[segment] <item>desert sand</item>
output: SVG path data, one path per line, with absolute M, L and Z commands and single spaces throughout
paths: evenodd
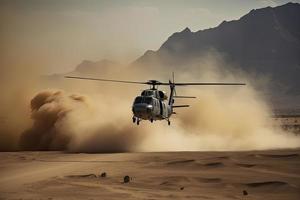
M 256 151 L 236 152 L 181 152 L 135 153 L 96 154 L 53 152 L 0 152 L 0 199 L 265 199 L 300 199 L 300 149 L 290 149 L 288 150 Z M 126 175 L 130 176 L 130 183 L 124 183 L 123 179 Z M 106 177 L 99 176 L 106 171 Z

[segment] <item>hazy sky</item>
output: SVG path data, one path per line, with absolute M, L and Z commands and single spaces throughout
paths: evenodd
M 43 73 L 65 72 L 72 69 L 84 59 L 96 61 L 105 58 L 124 63 L 130 63 L 149 49 L 157 50 L 164 41 L 173 33 L 188 27 L 193 31 L 217 26 L 224 20 L 238 19 L 252 9 L 270 6 L 277 6 L 288 2 L 288 0 L 172 0 L 79 0 L 26 0 L 21 1 L 11 0 L 0 0 L 0 40 L 1 44 L 0 51 L 0 65 L 15 65 L 22 67 L 33 65 L 40 67 Z

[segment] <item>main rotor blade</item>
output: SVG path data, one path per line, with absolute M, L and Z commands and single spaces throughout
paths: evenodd
M 190 105 L 174 105 L 171 107 L 175 108 L 179 108 L 190 107 Z
M 177 82 L 173 84 L 176 86 L 181 86 L 196 85 L 247 85 L 244 83 L 218 83 L 214 82 L 208 83 L 210 82 L 202 83 L 179 83 Z M 170 85 L 170 83 L 161 83 L 161 85 Z
M 146 82 L 132 81 L 119 80 L 109 79 L 104 79 L 88 77 L 70 76 L 65 76 L 65 78 L 77 79 L 88 80 L 98 81 L 113 82 L 121 83 L 138 84 L 155 85 L 168 85 L 173 84 L 176 86 L 180 86 L 197 85 L 247 85 L 244 83 L 218 83 L 214 82 L 208 83 L 210 82 L 196 83 L 175 83 L 161 82 L 154 80 L 150 80 Z
M 143 82 L 131 81 L 120 80 L 106 79 L 93 78 L 89 77 L 85 77 L 71 76 L 65 76 L 65 78 L 76 79 L 90 80 L 97 81 L 115 82 L 119 83 L 123 83 L 138 84 L 148 84 L 147 82 Z
M 173 98 L 197 98 L 194 96 L 175 96 L 177 95 L 173 96 Z
M 206 82 L 208 83 L 176 83 L 174 84 L 178 86 L 193 85 L 247 85 L 244 83 L 222 83 L 210 82 L 212 83 Z

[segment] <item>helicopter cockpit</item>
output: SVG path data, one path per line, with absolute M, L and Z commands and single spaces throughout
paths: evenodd
M 138 96 L 140 97 L 136 97 L 134 103 L 135 104 L 140 104 L 144 103 L 149 105 L 150 104 L 151 105 L 153 101 L 153 98 L 152 97 L 148 97 Z
M 152 97 L 160 99 L 165 100 L 168 98 L 165 92 L 163 91 L 157 90 L 153 90 L 149 89 L 151 90 L 143 90 L 141 94 L 141 96 L 144 96 L 148 97 L 152 96 Z
M 151 96 L 139 96 L 135 98 L 132 108 L 132 110 L 135 115 L 136 116 L 142 119 L 147 119 L 151 114 L 152 109 L 153 111 L 154 104 L 153 106 L 154 102 L 155 102 L 153 97 Z

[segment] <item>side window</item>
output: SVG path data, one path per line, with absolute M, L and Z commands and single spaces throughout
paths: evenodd
M 155 91 L 155 95 L 157 99 L 158 98 L 160 97 L 159 91 Z
M 159 97 L 162 98 L 164 97 L 164 93 L 161 91 L 159 91 Z

